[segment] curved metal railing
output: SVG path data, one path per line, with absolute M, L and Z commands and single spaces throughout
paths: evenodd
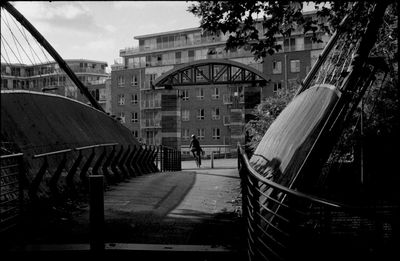
M 21 210 L 22 188 L 21 184 L 20 184 L 22 172 L 21 167 L 21 161 L 24 153 L 13 153 L 15 154 L 1 155 L 0 158 L 0 224 L 0 232 L 4 231 L 12 227 L 17 223 Z
M 89 190 L 89 176 L 94 175 L 104 175 L 105 186 L 109 186 L 128 179 L 150 173 L 181 170 L 180 151 L 166 146 L 130 145 L 124 145 L 117 143 L 109 143 L 105 144 L 97 144 L 36 154 L 28 158 L 22 153 L 1 156 L 1 174 L 0 179 L 1 183 L 0 200 L 0 232 L 16 225 L 23 204 L 35 210 L 43 199 L 49 200 L 53 206 L 65 203 L 68 199 L 75 199 L 82 191 L 85 195 Z M 23 160 L 30 163 L 24 165 Z M 25 198 L 23 190 L 27 192 Z
M 246 155 L 239 143 L 238 150 L 238 166 L 241 179 L 242 199 L 242 213 L 245 225 L 247 242 L 246 243 L 248 260 L 308 260 L 319 260 L 328 258 L 325 253 L 335 248 L 336 253 L 343 253 L 349 250 L 357 239 L 362 246 L 368 238 L 384 238 L 393 236 L 391 229 L 386 229 L 389 223 L 389 227 L 396 222 L 393 213 L 397 212 L 384 206 L 359 206 L 355 207 L 325 199 L 293 190 L 272 181 L 262 175 L 252 168 Z M 364 254 L 369 252 L 365 250 Z

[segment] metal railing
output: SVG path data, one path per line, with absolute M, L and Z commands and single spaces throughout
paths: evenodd
M 23 196 L 21 182 L 21 174 L 23 173 L 21 168 L 22 164 L 22 159 L 23 153 L 15 153 L 17 154 L 2 155 L 1 158 L 0 188 L 0 232 L 4 231 L 16 225 L 20 216 Z
M 124 146 L 117 143 L 109 143 L 105 144 L 98 144 L 70 149 L 55 151 L 34 155 L 32 160 L 43 160 L 29 187 L 29 193 L 30 199 L 34 201 L 38 199 L 38 191 L 41 184 L 46 173 L 48 173 L 51 177 L 47 185 L 51 191 L 52 197 L 57 198 L 62 194 L 58 185 L 62 172 L 66 172 L 65 178 L 66 190 L 73 194 L 77 191 L 77 185 L 80 185 L 86 192 L 88 189 L 88 179 L 89 175 L 104 175 L 106 184 L 113 184 L 127 179 L 145 174 L 160 171 L 156 165 L 155 160 L 157 153 L 157 149 L 146 145 L 140 146 L 130 145 Z M 48 165 L 51 160 L 53 168 Z
M 182 170 L 181 163 L 182 159 L 181 158 L 181 153 L 180 151 L 170 147 L 159 145 L 159 150 L 157 162 L 160 162 L 160 169 L 162 172 L 171 171 L 178 171 Z
M 293 190 L 272 181 L 262 175 L 252 168 L 246 155 L 239 144 L 238 149 L 238 166 L 241 179 L 242 197 L 242 211 L 246 232 L 246 244 L 248 260 L 323 260 L 329 258 L 326 253 L 340 256 L 352 250 L 354 256 L 367 255 L 371 248 L 376 248 L 375 250 L 383 255 L 392 250 L 390 244 L 385 245 L 385 242 L 390 242 L 394 237 L 392 228 L 397 223 L 395 215 L 398 210 L 395 206 L 350 206 L 341 204 Z M 380 240 L 384 243 L 378 245 L 367 245 Z
M 103 176 L 105 187 L 138 176 L 163 171 L 176 171 L 181 170 L 181 164 L 180 151 L 166 146 L 130 145 L 123 145 L 116 143 L 107 143 L 47 152 L 33 155 L 30 161 L 30 169 L 25 169 L 22 161 L 24 157 L 22 153 L 1 156 L 1 170 L 0 211 L 0 233 L 16 225 L 20 215 L 22 203 L 27 206 L 34 211 L 41 205 L 42 199 L 49 200 L 50 204 L 54 206 L 61 205 L 69 199 L 76 199 L 80 193 L 89 194 L 89 181 L 91 176 Z M 25 189 L 27 193 L 27 198 L 22 197 Z M 30 174 L 23 178 L 25 172 Z M 28 181 L 22 185 L 21 180 Z

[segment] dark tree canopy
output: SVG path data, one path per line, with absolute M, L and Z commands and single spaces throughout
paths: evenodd
M 276 35 L 282 35 L 285 37 L 289 36 L 295 30 L 300 28 L 305 33 L 311 34 L 313 41 L 321 41 L 318 36 L 318 32 L 326 33 L 330 34 L 337 29 L 345 14 L 352 14 L 350 25 L 347 29 L 356 32 L 362 32 L 362 28 L 358 26 L 360 21 L 367 18 L 367 13 L 373 2 L 360 2 L 356 4 L 354 2 L 336 1 L 331 2 L 321 1 L 308 2 L 294 1 L 200 1 L 190 6 L 188 11 L 201 18 L 200 25 L 205 31 L 216 33 L 228 33 L 229 37 L 226 44 L 226 49 L 233 49 L 245 46 L 249 46 L 256 59 L 264 57 L 268 54 L 273 54 L 283 48 L 277 43 Z M 303 13 L 303 7 L 311 4 L 314 3 L 317 9 L 316 16 L 308 16 Z M 264 29 L 263 37 L 260 38 L 258 30 L 255 24 L 256 21 L 261 22 Z
M 200 27 L 206 31 L 217 34 L 222 33 L 229 35 L 226 45 L 226 50 L 249 46 L 256 59 L 272 55 L 283 47 L 278 45 L 276 37 L 280 35 L 287 37 L 295 30 L 302 30 L 304 34 L 311 35 L 314 41 L 319 41 L 320 32 L 331 34 L 339 28 L 350 33 L 351 37 L 348 41 L 358 38 L 365 28 L 361 25 L 368 19 L 368 13 L 377 2 L 315 1 L 313 2 L 317 8 L 316 15 L 308 16 L 303 13 L 303 8 L 312 2 L 288 1 L 199 1 L 191 6 L 188 11 L 201 18 Z M 392 135 L 399 131 L 398 123 L 400 118 L 399 112 L 400 108 L 398 81 L 398 6 L 396 1 L 388 1 L 388 6 L 376 45 L 371 52 L 371 55 L 384 57 L 389 67 L 389 75 L 388 80 L 378 86 L 374 86 L 366 99 L 366 108 L 374 108 L 367 117 L 372 121 L 367 127 L 366 132 L 380 133 L 389 131 Z M 254 148 L 272 122 L 289 101 L 293 94 L 293 91 L 285 92 L 273 97 L 268 98 L 255 108 L 254 113 L 255 119 L 247 124 L 246 129 L 250 138 L 249 147 Z M 339 26 L 345 15 L 349 15 L 349 23 L 345 26 Z M 261 38 L 255 23 L 262 23 L 264 30 Z M 384 91 L 379 91 L 383 85 Z

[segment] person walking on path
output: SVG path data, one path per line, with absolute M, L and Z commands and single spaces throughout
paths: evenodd
M 201 154 L 203 151 L 200 145 L 200 143 L 199 141 L 194 134 L 191 135 L 192 141 L 191 139 L 190 145 L 189 147 L 196 161 L 197 166 L 200 168 L 201 164 Z

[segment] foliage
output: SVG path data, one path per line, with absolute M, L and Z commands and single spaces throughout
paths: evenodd
M 263 137 L 264 134 L 275 119 L 287 105 L 290 102 L 294 95 L 296 90 L 294 87 L 290 89 L 281 89 L 277 91 L 276 95 L 270 96 L 264 100 L 253 110 L 253 114 L 255 118 L 249 121 L 245 126 L 245 130 L 247 134 L 250 139 L 246 144 L 247 148 L 252 151 L 256 148 Z
M 355 39 L 364 31 L 363 25 L 368 17 L 369 9 L 377 2 L 350 2 L 334 1 L 330 2 L 322 1 L 314 1 L 318 9 L 315 17 L 305 16 L 302 12 L 303 5 L 311 2 L 289 1 L 199 1 L 191 6 L 188 11 L 201 18 L 201 27 L 206 31 L 217 34 L 222 33 L 229 35 L 226 45 L 226 50 L 249 46 L 256 59 L 260 59 L 268 54 L 272 55 L 283 48 L 277 42 L 276 35 L 290 36 L 295 29 L 302 28 L 304 33 L 311 34 L 314 41 L 319 41 L 319 31 L 331 34 L 333 31 L 337 30 L 344 15 L 349 14 L 350 23 L 348 28 L 340 27 L 342 31 L 347 29 Z M 386 62 L 389 66 L 389 80 L 374 85 L 365 100 L 366 116 L 369 120 L 365 129 L 366 133 L 396 132 L 400 121 L 399 108 L 398 65 L 397 41 L 398 7 L 396 1 L 390 1 L 384 19 L 384 23 L 380 31 L 376 45 L 372 51 L 372 55 L 384 57 Z M 251 150 L 255 148 L 269 126 L 291 99 L 292 92 L 281 91 L 275 96 L 268 98 L 255 108 L 254 113 L 255 119 L 250 121 L 245 127 L 250 140 L 248 144 Z M 254 21 L 261 21 L 264 31 L 261 38 Z M 354 126 L 349 130 L 345 130 L 345 134 L 354 133 Z
M 255 54 L 255 59 L 259 59 L 269 54 L 271 55 L 283 48 L 277 42 L 276 35 L 290 36 L 293 31 L 299 28 L 305 33 L 311 34 L 313 42 L 320 42 L 318 31 L 330 34 L 337 29 L 344 16 L 351 8 L 354 15 L 353 20 L 359 20 L 365 18 L 368 8 L 372 3 L 367 2 L 355 5 L 351 2 L 333 1 L 334 2 L 320 1 L 314 1 L 318 10 L 315 17 L 308 16 L 303 14 L 303 4 L 307 5 L 311 2 L 293 1 L 201 1 L 190 6 L 188 11 L 201 18 L 200 25 L 206 31 L 217 34 L 222 33 L 228 33 L 229 37 L 226 43 L 226 49 L 234 49 L 245 46 L 251 46 L 251 52 Z M 261 39 L 255 21 L 259 21 L 265 29 Z M 353 25 L 346 29 L 356 32 L 362 32 L 356 23 L 349 23 Z

